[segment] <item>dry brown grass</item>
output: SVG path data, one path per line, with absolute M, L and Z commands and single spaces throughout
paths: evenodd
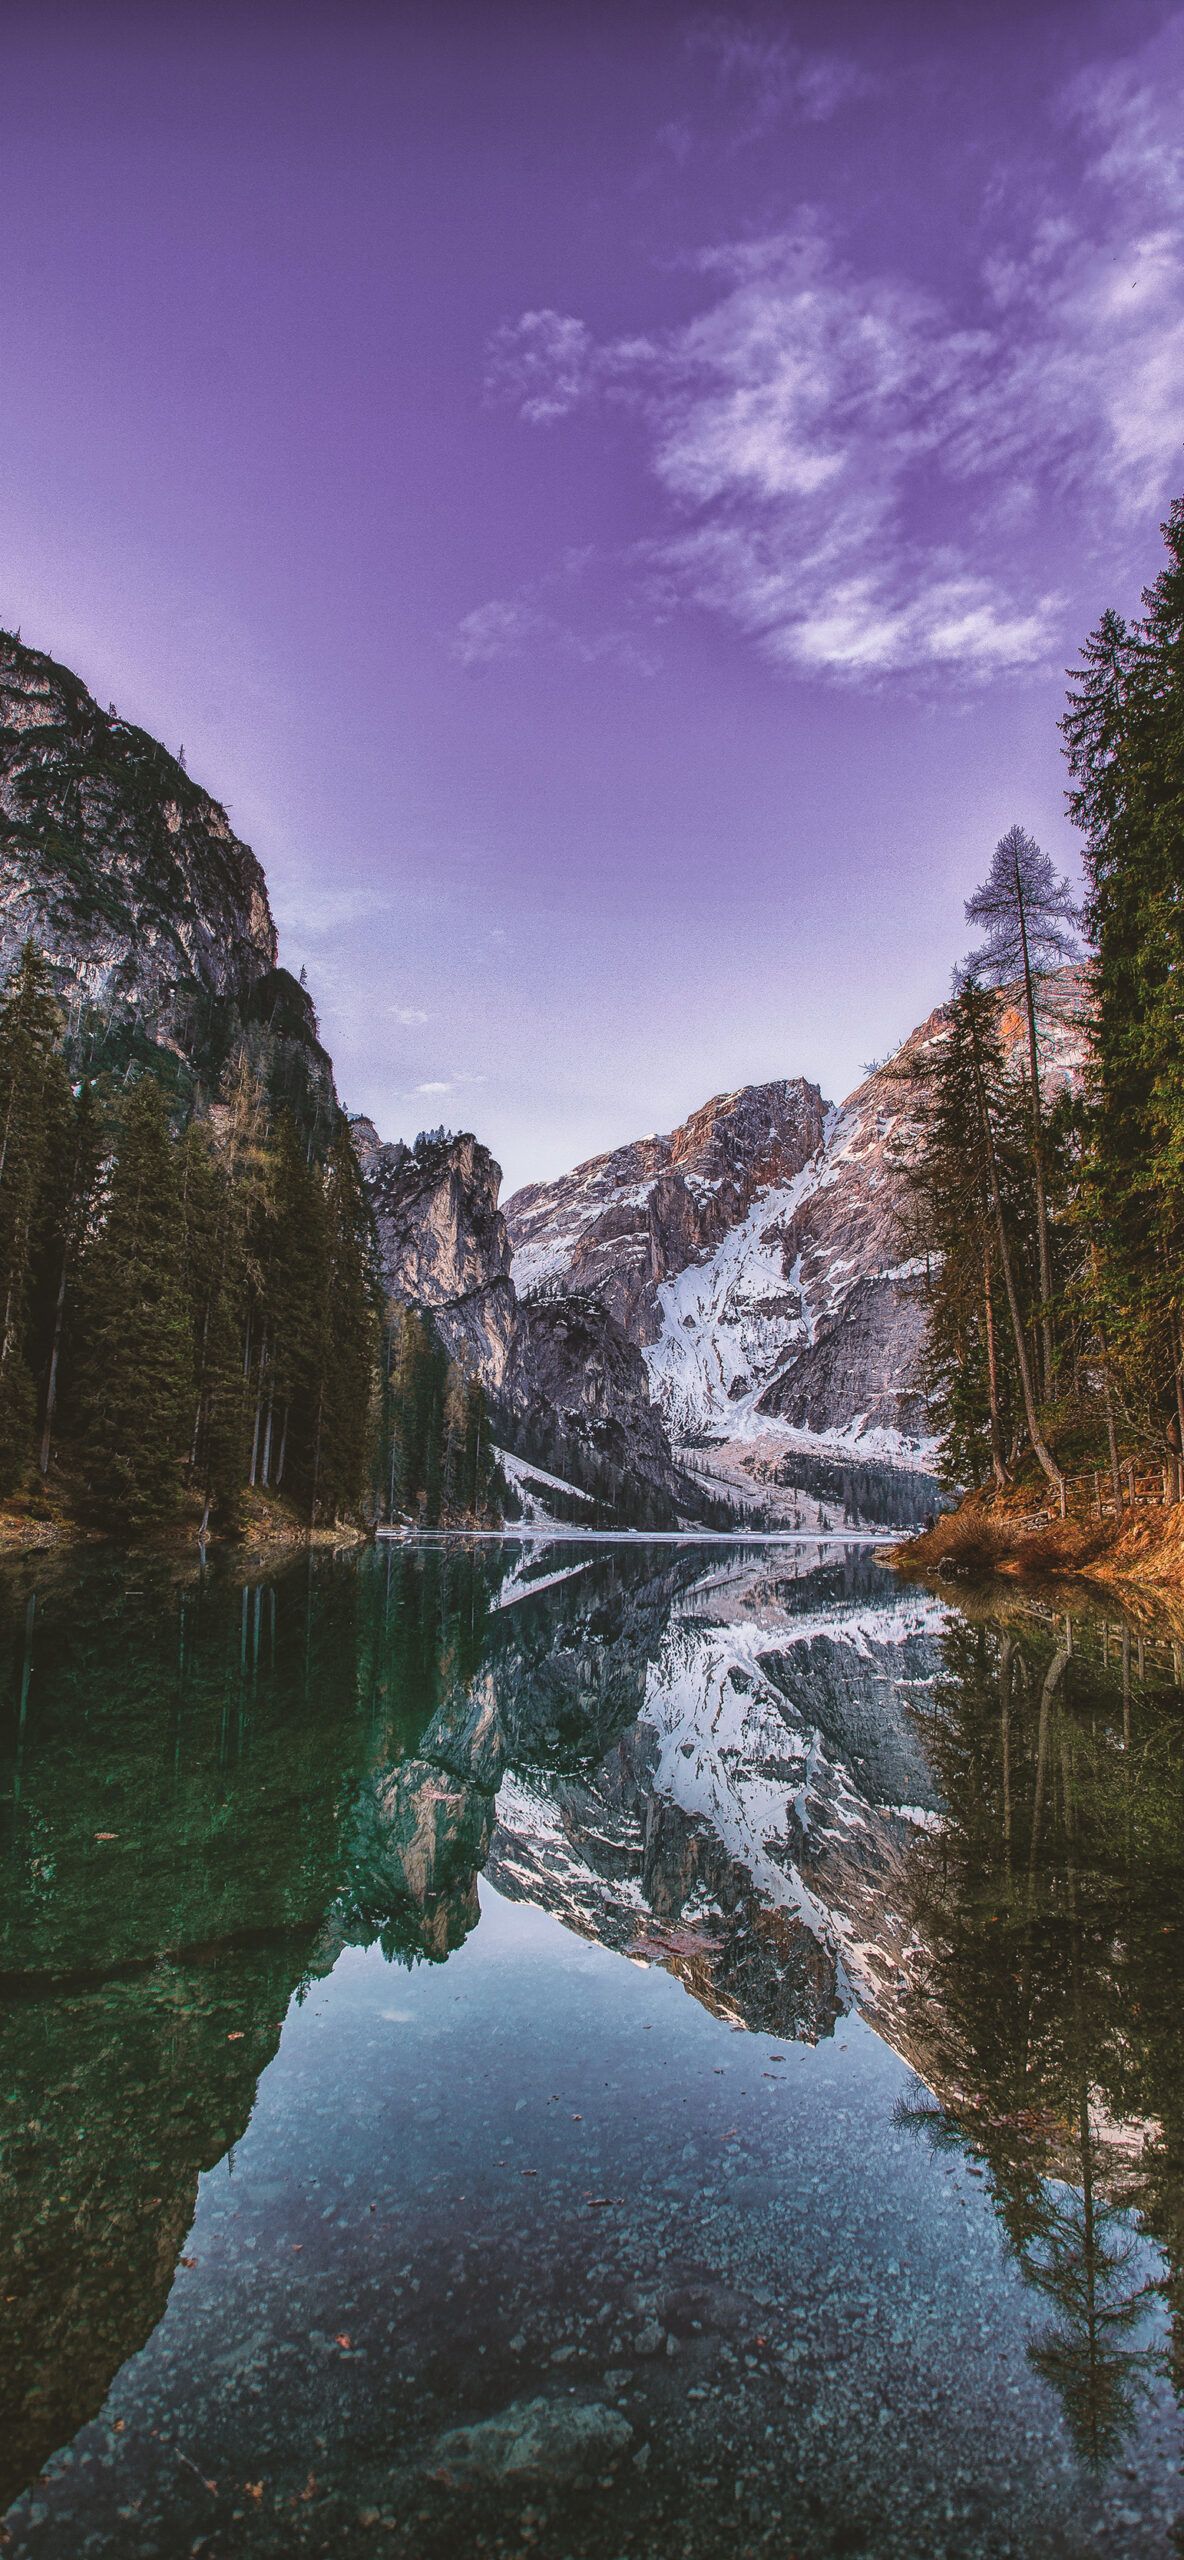
M 891 1561 L 902 1569 L 942 1579 L 996 1575 L 1043 1581 L 1071 1578 L 1184 1596 L 1184 1504 L 1135 1511 L 1121 1525 L 1069 1519 L 1033 1528 L 1022 1525 L 1033 1504 L 1031 1489 L 1000 1498 L 975 1492 L 954 1510 L 939 1516 L 932 1529 L 891 1551 Z
M 955 1510 L 939 1515 L 932 1529 L 894 1550 L 893 1560 L 903 1567 L 942 1577 L 999 1573 L 1045 1579 L 1088 1573 L 1115 1548 L 1114 1527 L 1070 1520 L 1030 1529 L 1020 1525 L 1031 1504 L 1031 1496 L 1000 1502 L 976 1493 L 967 1497 Z

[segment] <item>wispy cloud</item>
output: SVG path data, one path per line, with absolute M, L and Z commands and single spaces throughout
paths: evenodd
M 847 56 L 805 48 L 767 21 L 711 13 L 693 22 L 686 37 L 690 48 L 713 57 L 722 83 L 733 90 L 743 104 L 739 140 L 755 138 L 786 118 L 815 123 L 828 122 L 846 105 L 871 94 L 878 84 L 865 68 Z
M 531 645 L 547 635 L 548 619 L 521 599 L 492 599 L 469 612 L 458 625 L 452 639 L 452 653 L 465 668 L 479 669 L 505 660 L 523 656 Z
M 913 670 L 975 682 L 1046 659 L 1059 638 L 1059 599 L 1040 565 L 1043 514 L 1070 501 L 1085 531 L 1161 505 L 1179 471 L 1184 419 L 1184 152 L 1177 103 L 1184 81 L 1184 18 L 1175 18 L 1144 57 L 1079 78 L 1058 107 L 1078 162 L 1070 212 L 1048 198 L 1043 173 L 1002 173 L 989 211 L 994 237 L 955 298 L 847 262 L 814 212 L 766 237 L 701 252 L 702 309 L 683 326 L 597 343 L 574 316 L 536 311 L 498 333 L 489 388 L 545 427 L 597 400 L 632 409 L 668 518 L 641 553 L 650 604 L 665 612 L 687 601 L 729 618 L 779 666 L 861 680 Z M 708 20 L 700 35 L 725 65 L 773 80 L 757 38 Z M 545 636 L 528 610 L 503 605 L 511 646 L 521 650 Z
M 396 1005 L 388 1008 L 389 1017 L 404 1027 L 420 1027 L 426 1025 L 429 1019 L 427 1011 L 417 1007 Z
M 633 631 L 611 622 L 587 629 L 545 607 L 538 598 L 552 589 L 572 587 L 577 581 L 586 556 L 581 554 L 561 566 L 554 576 L 510 597 L 490 599 L 464 616 L 451 636 L 451 653 L 464 668 L 476 672 L 541 651 L 587 667 L 612 664 L 638 675 L 652 675 L 659 661 L 653 647 Z
M 596 356 L 593 334 L 582 320 L 549 308 L 528 311 L 496 332 L 489 347 L 486 377 L 486 397 L 493 401 L 508 399 L 530 423 L 546 424 L 567 414 L 591 387 Z
M 363 883 L 351 886 L 312 881 L 292 881 L 284 884 L 277 897 L 285 933 L 313 940 L 334 938 L 345 928 L 389 909 L 392 902 L 390 894 Z

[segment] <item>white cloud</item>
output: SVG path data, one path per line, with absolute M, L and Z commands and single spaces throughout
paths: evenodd
M 444 1078 L 423 1080 L 412 1087 L 405 1098 L 436 1097 L 449 1095 L 483 1086 L 487 1080 L 484 1076 L 465 1073 L 457 1073 Z
M 387 1009 L 390 1017 L 404 1027 L 415 1027 L 427 1025 L 429 1014 L 421 1008 L 406 1006 L 394 1006 Z
M 1071 504 L 1076 541 L 1161 506 L 1179 477 L 1184 428 L 1184 142 L 1177 102 L 1184 86 L 1184 15 L 1140 59 L 1079 78 L 1058 110 L 1079 162 L 1067 209 L 1049 198 L 1044 170 L 1000 173 L 990 209 L 995 236 L 954 300 L 843 261 L 812 211 L 774 235 L 701 253 L 705 303 L 685 325 L 597 345 L 578 320 L 536 311 L 498 335 L 498 387 L 528 421 L 550 423 L 598 396 L 633 409 L 669 517 L 641 555 L 651 610 L 691 602 L 732 620 L 775 663 L 819 674 L 881 676 L 912 670 L 973 681 L 1036 664 L 1057 650 L 1059 602 L 1040 560 L 1044 518 Z M 805 77 L 792 48 L 713 19 L 699 31 L 729 75 L 773 82 Z M 512 647 L 529 644 L 521 607 L 503 606 Z
M 330 883 L 293 881 L 280 886 L 276 898 L 284 933 L 313 940 L 336 937 L 343 928 L 389 910 L 392 903 L 390 894 L 366 885 L 335 886 Z

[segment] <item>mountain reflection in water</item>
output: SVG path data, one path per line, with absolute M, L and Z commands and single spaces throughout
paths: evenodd
M 864 1557 L 644 1547 L 443 1546 L 301 1560 L 266 1576 L 149 1556 L 29 1559 L 0 1577 L 4 1677 L 1 1863 L 0 2505 L 22 2550 L 337 2550 L 464 2546 L 476 2477 L 488 2547 L 620 2553 L 719 2547 L 834 2552 L 1176 2550 L 1177 2387 L 1184 2383 L 1184 2026 L 1181 2021 L 1184 1728 L 1172 1637 L 1014 1602 L 994 1611 L 906 1589 Z M 91 2428 L 122 2368 L 183 2318 L 177 2285 L 204 2173 L 233 2163 L 288 2017 L 355 1947 L 409 1968 L 454 1956 L 478 1928 L 481 1876 L 504 1900 L 549 1912 L 575 1937 L 679 1977 L 704 2023 L 651 2027 L 684 2146 L 652 2160 L 644 2110 L 610 2056 L 635 1976 L 597 1973 L 539 2050 L 547 2080 L 585 2043 L 615 2092 L 596 2188 L 572 2196 L 601 2234 L 631 2188 L 669 2196 L 685 2267 L 632 2198 L 625 2295 L 593 2353 L 557 2306 L 529 2397 L 499 2325 L 509 2278 L 489 2261 L 489 2357 L 442 2300 L 405 2412 L 400 2367 L 368 2372 L 368 2410 L 387 2392 L 398 2460 L 301 2392 L 267 2391 L 271 2470 L 227 2505 L 204 2457 L 173 2490 L 147 2465 L 126 2510 L 102 2484 L 125 2450 Z M 1031 2384 L 1009 2414 L 1031 2475 L 1017 2523 L 1006 2430 L 996 2491 L 955 2390 L 934 2392 L 918 2240 L 913 2317 L 897 2317 L 906 2241 L 877 2273 L 825 2213 L 869 2164 L 844 2165 L 855 2069 L 884 2167 L 935 2253 L 932 2309 L 963 2283 L 962 2238 L 941 2221 L 952 2164 L 983 2255 L 980 2334 L 996 2323 Z M 753 2134 L 748 2225 L 785 2213 L 790 2254 L 753 2271 L 726 2219 L 744 2193 L 728 2143 L 749 2140 L 730 2047 L 701 2040 L 747 2028 L 753 2080 L 801 2070 L 784 2138 Z M 333 2090 L 308 2063 L 261 2196 L 281 2184 L 285 2141 L 322 2166 L 342 2144 Z M 439 2121 L 476 2103 L 426 2072 L 406 2089 L 410 2143 Z M 858 2012 L 903 2060 L 888 2085 L 835 2032 Z M 823 2207 L 809 2242 L 788 2197 L 795 2122 Z M 872 2455 L 851 2397 L 866 2385 L 885 2432 Z M 511 2135 L 494 2129 L 471 2177 L 503 2172 Z M 399 2238 L 378 2287 L 393 2299 L 410 2279 Z M 559 2363 L 569 2434 L 556 2452 L 552 2363 Z M 546 2252 L 546 2232 L 525 2223 L 498 2243 Z M 838 2382 L 868 2323 L 867 2371 Z M 318 2419 L 323 2452 L 310 2470 L 304 2431 Z M 733 2452 L 720 2471 L 718 2392 Z

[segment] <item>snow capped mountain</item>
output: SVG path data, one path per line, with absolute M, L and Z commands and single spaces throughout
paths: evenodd
M 799 1079 L 785 1079 L 715 1098 L 668 1137 L 651 1136 L 589 1161 L 555 1183 L 526 1186 L 505 1205 L 517 1288 L 526 1297 L 556 1285 L 596 1291 L 639 1344 L 655 1342 L 662 1329 L 656 1294 L 659 1285 L 723 1243 L 759 1192 L 791 1182 L 822 1142 L 824 1107 L 817 1087 Z
M 925 1332 L 920 1269 L 902 1247 L 891 1163 L 908 1136 L 907 1066 L 946 1033 L 940 1008 L 838 1108 L 825 1106 L 817 1087 L 795 1078 L 715 1098 L 669 1137 L 651 1137 L 580 1166 L 569 1177 L 520 1191 L 506 1205 L 515 1283 L 521 1297 L 577 1285 L 602 1295 L 645 1354 L 653 1396 L 675 1439 L 715 1442 L 722 1467 L 768 1478 L 795 1449 L 924 1464 L 933 1448 L 916 1370 Z M 1060 972 L 1041 1036 L 1047 1090 L 1080 1072 L 1085 991 L 1079 971 Z M 1003 991 L 999 1002 L 1005 1044 L 1015 1051 L 1025 1035 L 1014 991 Z

